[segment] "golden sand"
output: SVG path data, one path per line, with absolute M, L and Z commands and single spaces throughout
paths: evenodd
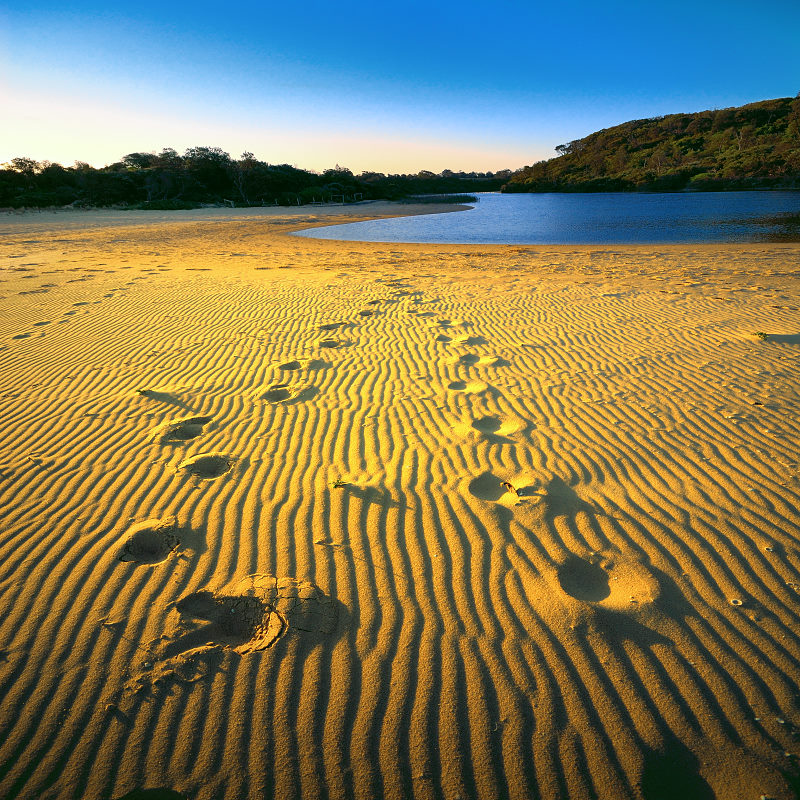
M 798 787 L 800 668 L 800 247 L 789 245 L 637 247 L 539 247 L 371 244 L 300 239 L 286 232 L 330 220 L 331 209 L 152 213 L 105 212 L 9 215 L 0 219 L 0 798 L 119 798 L 136 789 L 165 787 L 190 798 L 536 798 L 790 800 Z M 377 204 L 359 209 L 361 217 L 397 213 Z

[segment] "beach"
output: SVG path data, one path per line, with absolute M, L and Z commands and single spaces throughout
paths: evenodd
M 0 214 L 0 783 L 0 797 L 106 800 L 157 787 L 196 800 L 254 798 L 538 798 L 624 800 L 796 798 L 800 749 L 800 245 L 562 246 L 382 244 L 304 239 L 288 234 L 309 226 L 447 209 L 375 203 L 349 207 L 225 209 L 173 212 L 84 211 Z

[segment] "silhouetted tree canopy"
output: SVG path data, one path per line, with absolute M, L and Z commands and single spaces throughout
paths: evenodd
M 140 152 L 129 153 L 113 164 L 97 169 L 84 162 L 68 167 L 21 157 L 13 159 L 0 170 L 0 207 L 97 206 L 119 206 L 166 209 L 194 208 L 204 204 L 232 204 L 242 206 L 282 204 L 289 205 L 345 199 L 397 199 L 411 195 L 495 191 L 512 175 L 510 169 L 500 173 L 454 173 L 448 170 L 446 175 L 424 171 L 414 175 L 386 175 L 369 171 L 357 176 L 349 169 L 338 165 L 319 174 L 285 164 L 275 165 L 258 160 L 252 152 L 243 152 L 238 160 L 218 147 L 199 146 L 187 149 L 183 155 L 171 148 L 164 148 L 160 153 Z

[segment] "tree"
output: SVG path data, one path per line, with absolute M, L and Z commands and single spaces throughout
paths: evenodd
M 251 179 L 259 163 L 252 152 L 245 151 L 238 161 L 232 162 L 231 167 L 231 174 L 235 185 L 243 201 L 250 206 L 250 201 L 248 197 L 248 189 Z
M 157 157 L 151 153 L 137 153 L 126 154 L 121 160 L 123 165 L 129 169 L 145 169 L 154 166 L 157 161 Z
M 12 159 L 6 166 L 12 170 L 27 176 L 32 176 L 38 172 L 40 168 L 40 163 L 30 158 L 20 157 Z
M 174 169 L 178 169 L 182 167 L 183 161 L 180 155 L 172 148 L 164 148 L 156 157 L 155 164 L 161 168 Z
M 218 147 L 194 147 L 186 150 L 182 162 L 197 185 L 195 193 L 198 198 L 210 192 L 217 199 L 221 199 L 233 189 L 229 174 L 229 170 L 232 162 L 229 154 Z

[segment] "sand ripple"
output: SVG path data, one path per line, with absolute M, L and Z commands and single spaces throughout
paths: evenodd
M 797 381 L 800 250 L 794 246 L 631 248 L 518 248 L 337 243 L 284 237 L 299 218 L 268 209 L 221 217 L 217 212 L 159 219 L 119 214 L 38 215 L 2 222 L 1 266 L 25 266 L 2 274 L 0 329 L 0 797 L 105 799 L 156 786 L 201 800 L 253 797 L 526 798 L 794 798 L 797 790 L 800 724 L 800 395 Z

